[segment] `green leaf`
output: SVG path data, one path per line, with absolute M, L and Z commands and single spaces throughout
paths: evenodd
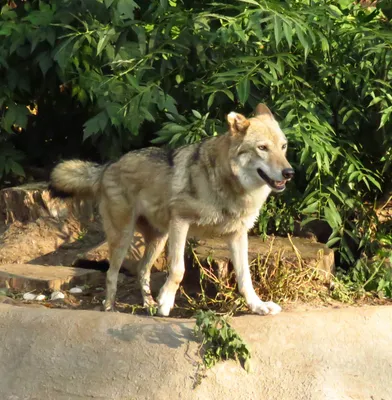
M 381 120 L 379 127 L 379 129 L 383 127 L 389 120 L 389 119 L 391 112 L 390 110 L 386 112 L 385 113 L 385 109 L 382 115 Z
M 139 8 L 139 6 L 132 0 L 119 0 L 117 5 L 117 9 L 122 19 L 133 19 L 134 17 L 134 12 L 135 8 Z
M 106 112 L 105 111 L 101 111 L 101 112 L 92 118 L 87 121 L 84 125 L 84 131 L 83 140 L 85 140 L 92 135 L 96 134 L 99 132 L 103 132 L 105 129 L 108 122 L 108 116 Z
M 246 371 L 246 372 L 250 373 L 252 370 L 251 366 L 251 362 L 250 358 L 246 358 L 244 364 L 244 368 Z
M 184 77 L 182 75 L 178 74 L 175 76 L 176 83 L 179 84 L 184 81 Z
M 379 103 L 380 102 L 384 100 L 384 97 L 376 97 L 369 103 L 368 107 L 370 107 L 374 105 Z
M 277 49 L 282 37 L 283 32 L 282 29 L 282 23 L 281 19 L 277 16 L 274 16 L 274 26 L 275 44 Z
M 215 92 L 211 94 L 208 99 L 207 106 L 209 110 L 212 106 L 214 101 L 215 96 Z
M 341 238 L 339 237 L 335 237 L 329 240 L 328 241 L 326 244 L 326 246 L 331 247 L 335 244 L 341 240 Z
M 21 105 L 17 105 L 13 103 L 10 103 L 3 119 L 2 124 L 4 128 L 7 132 L 12 132 L 12 126 L 15 125 L 24 129 L 26 128 L 27 124 L 27 120 L 29 112 L 25 106 Z
M 49 53 L 50 52 L 43 52 L 38 55 L 37 60 L 43 75 L 44 76 L 46 75 L 47 71 L 51 68 L 53 64 L 53 60 Z
M 7 162 L 9 165 L 10 171 L 14 173 L 15 175 L 25 177 L 25 173 L 23 167 L 17 162 L 11 159 L 8 159 Z
M 165 101 L 165 109 L 172 114 L 178 114 L 178 109 L 177 111 L 176 103 L 175 99 L 171 96 L 166 94 Z
M 142 56 L 145 55 L 146 51 L 147 41 L 146 36 L 146 32 L 144 27 L 136 26 L 134 26 L 133 29 L 137 35 L 138 37 L 138 41 L 140 53 Z
M 238 98 L 241 104 L 245 104 L 248 99 L 250 92 L 250 81 L 248 77 L 246 77 L 241 80 L 240 81 L 236 87 Z
M 232 101 L 234 101 L 234 96 L 232 92 L 230 90 L 226 89 L 222 89 L 218 91 L 225 93 L 224 94 Z
M 24 19 L 26 21 L 32 22 L 30 23 L 37 26 L 47 26 L 51 24 L 53 20 L 53 18 L 54 12 L 49 8 L 48 8 L 44 10 L 38 10 L 30 12 Z
M 284 22 L 283 25 L 283 29 L 285 37 L 289 46 L 290 49 L 292 45 L 292 28 L 288 23 Z
M 202 117 L 202 116 L 197 110 L 193 110 L 193 109 L 191 110 L 193 114 L 197 119 L 201 119 Z
M 113 28 L 102 32 L 98 32 L 99 39 L 97 47 L 97 56 L 101 53 L 107 44 L 111 37 L 115 34 L 115 30 Z
M 305 51 L 305 59 L 307 58 L 310 49 L 309 44 L 306 38 L 302 29 L 299 25 L 296 25 L 296 33 Z
M 106 104 L 106 105 L 105 109 L 109 117 L 112 124 L 116 126 L 119 126 L 121 122 L 122 118 L 122 116 L 120 112 L 122 108 L 122 105 L 118 103 L 113 102 Z
M 304 214 L 311 214 L 319 210 L 319 204 L 318 202 L 314 202 L 301 211 Z
M 331 4 L 330 3 L 329 8 L 334 16 L 337 18 L 339 18 L 343 15 L 342 11 L 336 6 Z
M 114 0 L 104 0 L 104 5 L 105 3 L 106 8 L 111 8 L 109 7 L 113 4 Z
M 58 64 L 61 69 L 64 70 L 71 60 L 70 56 L 72 53 L 72 49 L 74 45 L 73 41 L 74 41 L 75 37 L 71 37 L 66 40 L 59 43 L 55 48 L 52 53 L 53 58 Z
M 380 183 L 374 179 L 371 175 L 367 175 L 367 179 L 371 182 L 372 182 L 374 186 L 380 190 L 382 190 Z

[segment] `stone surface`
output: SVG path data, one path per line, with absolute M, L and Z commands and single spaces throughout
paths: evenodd
M 58 266 L 48 266 L 28 264 L 6 264 L 0 266 L 0 285 L 6 285 L 13 289 L 27 291 L 48 289 L 55 290 L 64 290 L 77 284 L 88 284 L 92 285 L 101 281 L 103 274 L 98 271 L 78 268 Z
M 248 254 L 250 263 L 259 258 L 262 264 L 267 260 L 267 263 L 275 263 L 278 258 L 297 266 L 300 258 L 306 266 L 315 268 L 320 272 L 319 277 L 328 280 L 335 267 L 333 250 L 321 243 L 318 243 L 308 239 L 300 238 L 290 238 L 274 237 L 269 237 L 265 240 L 254 236 L 249 238 L 249 249 Z M 201 263 L 206 263 L 207 258 L 211 258 L 217 266 L 220 274 L 224 276 L 229 268 L 230 255 L 226 243 L 220 239 L 213 239 L 209 240 L 201 240 L 198 245 L 193 248 Z
M 145 247 L 143 236 L 139 232 L 135 232 L 133 240 L 130 246 L 126 257 L 123 262 L 122 267 L 126 269 L 130 273 L 136 276 L 138 264 L 144 253 Z M 99 261 L 109 260 L 108 242 L 104 242 L 84 253 L 78 255 L 77 260 L 76 258 L 72 265 L 77 265 L 84 260 L 101 262 Z M 165 252 L 162 253 L 154 264 L 154 270 L 162 271 L 167 265 L 167 257 Z
M 335 268 L 334 259 L 334 252 L 322 243 L 318 243 L 308 239 L 300 238 L 292 238 L 292 244 L 288 238 L 274 237 L 269 237 L 265 240 L 254 236 L 249 236 L 249 261 L 251 262 L 260 256 L 263 263 L 268 254 L 269 262 L 274 262 L 278 254 L 284 259 L 294 264 L 298 264 L 298 256 L 293 248 L 293 244 L 297 250 L 300 257 L 307 266 L 316 268 L 321 272 L 320 276 L 326 279 L 333 273 Z M 221 276 L 227 274 L 230 261 L 230 255 L 226 242 L 218 238 L 214 239 L 200 240 L 194 248 L 195 252 L 202 263 L 206 263 L 207 258 L 211 256 L 218 268 Z M 129 271 L 132 275 L 137 275 L 137 265 L 143 254 L 144 250 L 144 240 L 140 233 L 136 232 L 134 239 L 131 245 L 126 258 L 123 263 L 123 267 Z M 73 265 L 77 265 L 80 260 L 99 261 L 108 260 L 108 248 L 107 243 L 103 243 L 91 250 L 83 254 L 79 254 Z M 154 265 L 155 269 L 162 271 L 167 267 L 168 263 L 167 255 L 164 251 Z
M 44 217 L 65 218 L 71 215 L 81 218 L 91 218 L 93 211 L 93 206 L 92 202 L 69 199 L 65 200 L 56 199 L 52 199 L 48 190 L 48 182 L 35 182 L 15 187 L 5 188 L 0 191 L 0 220 L 8 224 L 17 221 L 23 222 L 23 223 L 37 220 L 39 218 Z
M 233 325 L 250 347 L 252 354 L 252 372 L 248 374 L 234 361 L 220 362 L 201 379 L 199 372 L 199 345 L 191 332 L 195 321 L 135 316 L 127 314 L 26 308 L 0 304 L 0 396 L 2 400 L 31 399 L 79 400 L 84 399 L 119 400 L 254 400 L 392 400 L 392 306 L 282 312 L 274 317 L 249 316 L 238 317 L 232 320 Z

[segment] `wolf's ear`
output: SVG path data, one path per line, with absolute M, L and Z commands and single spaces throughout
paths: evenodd
M 272 112 L 270 110 L 265 104 L 259 103 L 256 108 L 255 111 L 255 116 L 257 117 L 261 116 L 265 116 L 274 119 Z
M 250 124 L 249 120 L 244 116 L 235 112 L 230 112 L 227 117 L 227 119 L 229 126 L 229 130 L 232 135 L 245 135 L 248 128 Z

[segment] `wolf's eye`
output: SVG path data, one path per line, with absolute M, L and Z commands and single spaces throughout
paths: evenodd
M 287 143 L 283 145 L 282 146 L 282 150 L 288 149 L 287 148 Z
M 267 151 L 267 149 L 268 151 L 267 146 L 261 145 L 257 147 L 259 148 L 258 149 L 262 151 Z

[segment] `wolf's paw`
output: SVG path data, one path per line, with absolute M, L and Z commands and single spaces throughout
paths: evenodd
M 105 299 L 102 303 L 102 311 L 109 312 L 114 312 L 116 311 L 113 303 L 107 303 Z
M 158 315 L 163 316 L 169 316 L 170 312 L 174 305 L 175 293 L 173 294 L 167 291 L 163 291 L 158 297 Z
M 155 307 L 157 306 L 157 302 L 155 301 L 151 295 L 145 295 L 143 299 L 143 307 Z
M 168 317 L 170 313 L 171 307 L 164 304 L 158 308 L 158 315 L 160 315 L 162 317 Z
M 271 301 L 269 302 L 262 302 L 261 299 L 258 303 L 249 304 L 249 307 L 253 313 L 256 313 L 262 315 L 268 315 L 266 314 L 274 315 L 279 313 L 282 309 L 279 305 Z
M 281 312 L 282 310 L 282 308 L 277 304 L 271 301 L 264 303 L 267 307 L 270 315 L 275 315 Z
M 170 305 L 166 304 L 162 304 L 164 305 L 160 305 L 158 309 L 158 315 L 163 316 L 169 316 L 171 309 Z

